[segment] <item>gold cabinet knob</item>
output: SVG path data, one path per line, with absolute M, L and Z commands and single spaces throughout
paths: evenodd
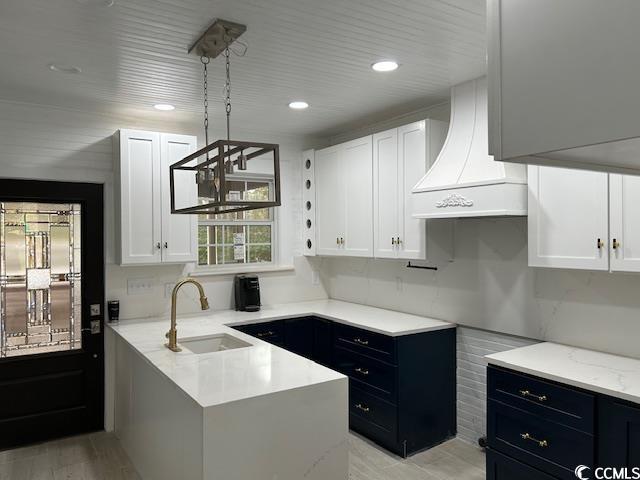
M 599 237 L 597 240 L 597 248 L 600 249 L 604 248 L 604 243 Z
M 612 247 L 615 251 L 616 250 L 621 246 L 620 242 L 618 242 L 616 238 L 614 238 L 612 243 Z

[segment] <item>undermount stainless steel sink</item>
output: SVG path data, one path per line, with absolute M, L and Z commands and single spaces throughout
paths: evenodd
M 225 333 L 206 336 L 185 338 L 177 340 L 184 349 L 196 354 L 200 354 L 224 351 L 252 346 L 253 345 L 226 333 Z

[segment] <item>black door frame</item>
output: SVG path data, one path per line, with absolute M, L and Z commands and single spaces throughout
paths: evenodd
M 102 184 L 32 180 L 6 179 L 0 178 L 0 198 L 4 201 L 77 203 L 81 205 L 81 236 L 83 240 L 81 255 L 82 348 L 78 350 L 64 351 L 0 359 L 0 382 L 13 382 L 20 378 L 20 374 L 48 376 L 55 375 L 55 367 L 77 372 L 78 365 L 82 365 L 82 377 L 86 382 L 85 396 L 86 404 L 82 413 L 61 411 L 59 418 L 42 420 L 36 414 L 32 421 L 25 415 L 24 428 L 15 427 L 13 419 L 7 425 L 0 418 L 0 449 L 84 432 L 102 430 L 104 426 L 104 317 L 105 295 L 104 234 L 104 190 Z M 90 330 L 91 320 L 100 320 L 100 334 L 92 334 Z M 90 304 L 100 304 L 100 315 L 91 316 Z M 2 370 L 11 372 L 9 380 L 3 377 Z

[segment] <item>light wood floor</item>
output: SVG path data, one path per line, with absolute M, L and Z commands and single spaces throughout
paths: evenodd
M 141 480 L 113 434 L 101 432 L 0 452 L 0 480 Z M 350 444 L 350 480 L 484 480 L 484 453 L 478 448 L 459 440 L 452 440 L 434 448 L 406 459 L 394 456 L 362 438 L 351 433 L 349 440 Z

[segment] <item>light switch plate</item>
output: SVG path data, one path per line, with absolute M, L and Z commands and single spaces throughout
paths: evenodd
M 101 309 L 100 304 L 91 304 L 90 307 L 90 316 L 94 317 L 95 316 L 100 316 L 101 312 Z
M 140 295 L 151 294 L 153 291 L 154 281 L 150 278 L 140 278 L 136 279 L 127 279 L 127 295 Z

